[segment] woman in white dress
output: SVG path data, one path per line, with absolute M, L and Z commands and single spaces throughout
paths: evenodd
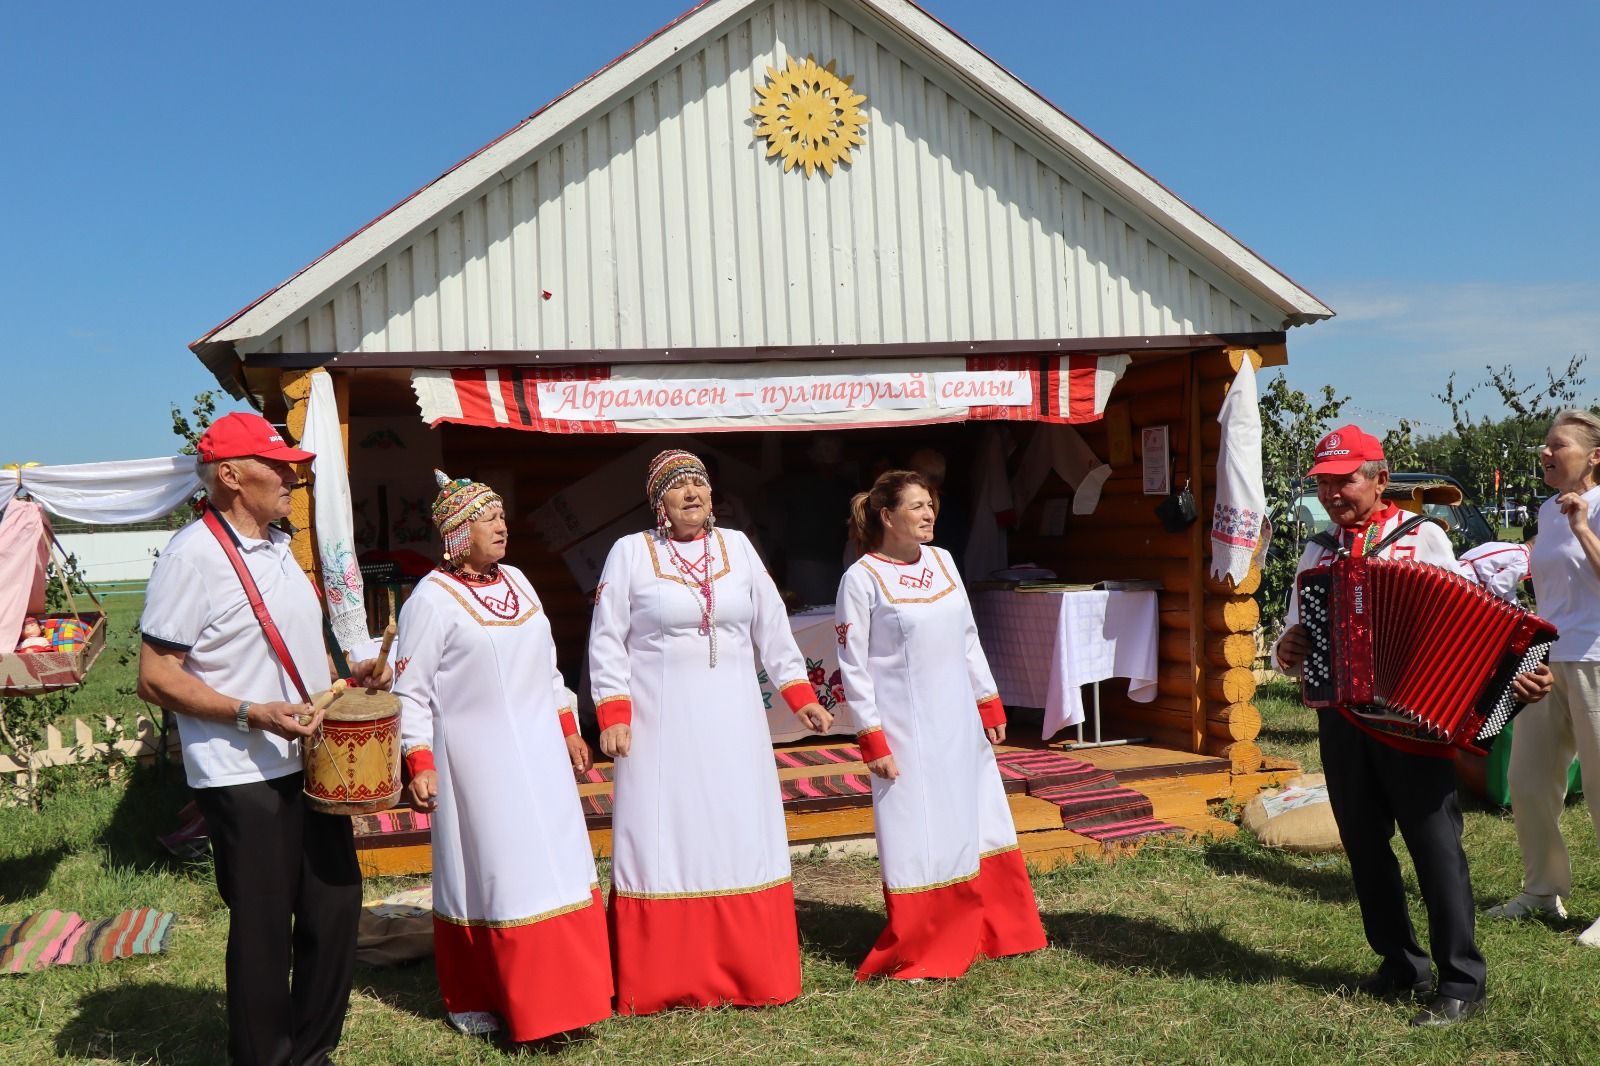
M 1590 777 L 1592 767 L 1600 767 L 1600 420 L 1586 410 L 1568 410 L 1556 415 L 1539 456 L 1545 482 L 1556 492 L 1538 509 L 1539 535 L 1529 555 L 1539 614 L 1558 628 L 1559 636 L 1548 659 L 1555 680 L 1546 700 L 1526 707 L 1515 719 L 1509 777 L 1513 814 L 1525 872 L 1522 890 L 1516 897 L 1489 910 L 1490 917 L 1517 918 L 1536 913 L 1565 918 L 1565 900 L 1573 886 L 1572 865 L 1558 825 L 1567 793 L 1569 769 L 1575 754 Z M 1586 780 L 1585 796 L 1594 825 L 1600 833 L 1600 788 Z M 1578 936 L 1579 944 L 1600 948 L 1599 919 Z
M 858 979 L 880 976 L 906 979 L 959 977 L 979 958 L 1020 954 L 1044 948 L 1046 939 L 991 746 L 1004 741 L 1006 718 L 979 640 L 969 601 L 950 553 L 931 545 L 936 509 L 926 481 L 914 471 L 887 471 L 852 501 L 851 534 L 866 551 L 842 578 L 835 606 L 843 687 L 872 780 L 876 834 L 889 923 L 856 974 Z
M 619 539 L 608 556 L 597 592 L 589 645 L 591 685 L 605 754 L 616 758 L 610 915 L 618 1013 L 646 1014 L 674 1007 L 757 1006 L 785 1003 L 800 993 L 800 960 L 785 822 L 757 668 L 758 657 L 794 712 L 813 731 L 827 730 L 832 717 L 817 703 L 776 588 L 744 534 L 713 527 L 710 484 L 703 464 L 687 451 L 666 451 L 652 460 L 645 485 L 658 528 Z
M 513 1042 L 534 1041 L 589 1025 L 611 1015 L 612 986 L 606 922 L 573 769 L 587 770 L 592 759 L 569 707 L 563 707 L 550 624 L 531 585 L 518 569 L 500 564 L 507 547 L 501 498 L 485 485 L 436 473 L 441 489 L 432 514 L 444 540 L 444 564 L 421 581 L 400 613 L 394 692 L 401 698 L 403 751 L 411 777 L 408 793 L 415 808 L 432 813 L 433 893 L 436 967 L 445 1005 L 455 1027 L 474 1034 L 502 1028 Z

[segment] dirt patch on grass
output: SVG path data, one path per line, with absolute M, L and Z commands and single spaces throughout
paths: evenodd
M 793 879 L 796 898 L 822 903 L 845 905 L 872 904 L 882 899 L 880 868 L 875 861 L 853 857 L 798 861 L 793 866 Z

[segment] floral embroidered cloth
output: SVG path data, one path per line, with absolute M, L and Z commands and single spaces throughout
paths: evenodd
M 1260 544 L 1266 508 L 1261 455 L 1262 435 L 1255 368 L 1249 359 L 1244 359 L 1218 415 L 1222 430 L 1217 469 L 1217 489 L 1211 536 L 1212 543 L 1211 576 L 1220 580 L 1225 574 L 1237 584 L 1245 580 Z

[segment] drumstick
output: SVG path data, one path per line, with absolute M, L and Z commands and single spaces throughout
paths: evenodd
M 329 689 L 315 698 L 311 705 L 313 712 L 320 710 L 326 710 L 328 706 L 344 692 L 347 686 L 344 678 L 335 681 Z M 313 714 L 302 714 L 296 717 L 301 725 L 308 724 Z
M 385 628 L 379 653 L 371 677 L 380 674 L 387 660 L 390 650 L 396 634 L 396 627 L 395 622 L 391 620 Z M 367 690 L 368 695 L 374 694 L 378 689 L 369 686 Z

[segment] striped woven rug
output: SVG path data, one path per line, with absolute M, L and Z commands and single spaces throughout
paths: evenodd
M 1184 832 L 1180 827 L 1153 818 L 1153 806 L 1147 795 L 1117 784 L 1113 773 L 1056 751 L 1005 752 L 996 756 L 1003 779 L 1024 781 L 1028 796 L 1049 801 L 1061 809 L 1063 827 L 1104 843 L 1123 843 L 1152 835 Z
M 789 779 L 780 782 L 784 805 L 798 805 L 816 809 L 832 805 L 825 802 L 813 801 L 844 800 L 856 805 L 863 797 L 871 797 L 870 776 L 863 774 L 838 774 Z
M 0 926 L 0 973 L 19 973 L 43 970 L 54 965 L 83 965 L 164 951 L 171 935 L 175 914 L 147 908 L 137 908 L 106 919 L 90 922 L 74 912 L 46 911 L 33 914 L 12 925 Z
M 778 766 L 782 768 L 790 768 L 851 763 L 862 761 L 859 747 L 855 745 L 841 745 L 816 748 L 776 749 L 774 755 Z
M 1023 782 L 1030 796 L 1039 788 L 1063 786 L 1071 787 L 1100 785 L 1115 780 L 1112 771 L 1099 768 L 1081 760 L 1054 751 L 1013 751 L 996 754 L 996 759 L 1002 778 Z

